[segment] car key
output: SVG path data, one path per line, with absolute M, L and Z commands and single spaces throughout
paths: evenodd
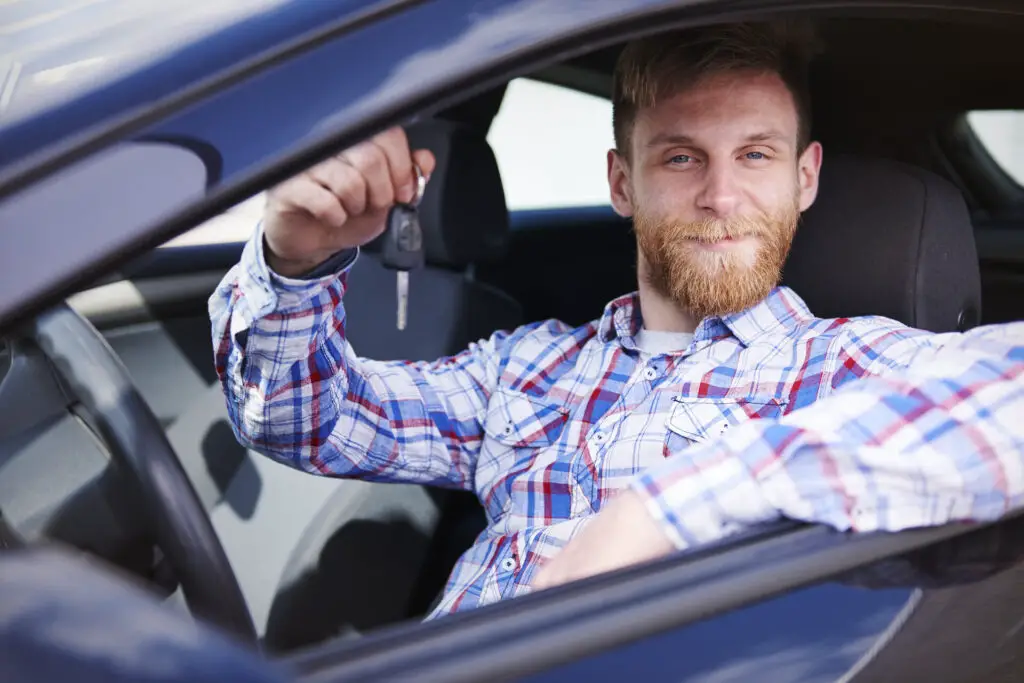
M 419 167 L 414 164 L 417 181 L 416 195 L 410 203 L 396 203 L 389 212 L 381 260 L 384 267 L 396 271 L 397 303 L 397 330 L 404 330 L 407 322 L 409 271 L 423 266 L 425 258 L 423 250 L 422 230 L 418 219 L 417 208 L 425 189 L 426 179 Z

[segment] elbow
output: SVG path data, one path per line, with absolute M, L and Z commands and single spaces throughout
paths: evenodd
M 266 401 L 260 396 L 250 393 L 238 402 L 234 411 L 229 410 L 231 426 L 237 440 L 246 448 L 294 469 L 313 474 L 324 475 L 335 474 L 326 463 L 335 459 L 329 456 L 330 448 L 327 437 L 333 429 L 336 416 L 332 413 L 330 420 L 318 419 L 318 411 L 298 410 L 288 401 L 286 405 Z

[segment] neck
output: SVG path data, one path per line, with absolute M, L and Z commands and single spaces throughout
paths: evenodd
M 646 273 L 646 262 L 641 255 L 638 265 L 638 291 L 642 317 L 645 329 L 657 332 L 670 332 L 693 333 L 699 321 L 675 303 L 655 290 L 649 283 Z

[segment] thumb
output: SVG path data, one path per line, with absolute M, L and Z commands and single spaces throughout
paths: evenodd
M 436 168 L 436 159 L 434 155 L 430 150 L 424 149 L 413 151 L 413 161 L 419 168 L 427 179 L 431 176 Z

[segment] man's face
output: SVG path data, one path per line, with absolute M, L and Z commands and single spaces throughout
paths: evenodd
M 803 154 L 798 153 L 798 118 L 794 100 L 782 79 L 774 73 L 730 72 L 712 75 L 650 108 L 640 110 L 635 119 L 628 159 L 609 152 L 609 178 L 614 206 L 621 215 L 633 217 L 641 256 L 640 277 L 660 294 L 672 300 L 697 319 L 745 310 L 765 297 L 777 282 L 795 231 L 798 217 L 814 200 L 821 159 L 821 145 L 811 144 Z

